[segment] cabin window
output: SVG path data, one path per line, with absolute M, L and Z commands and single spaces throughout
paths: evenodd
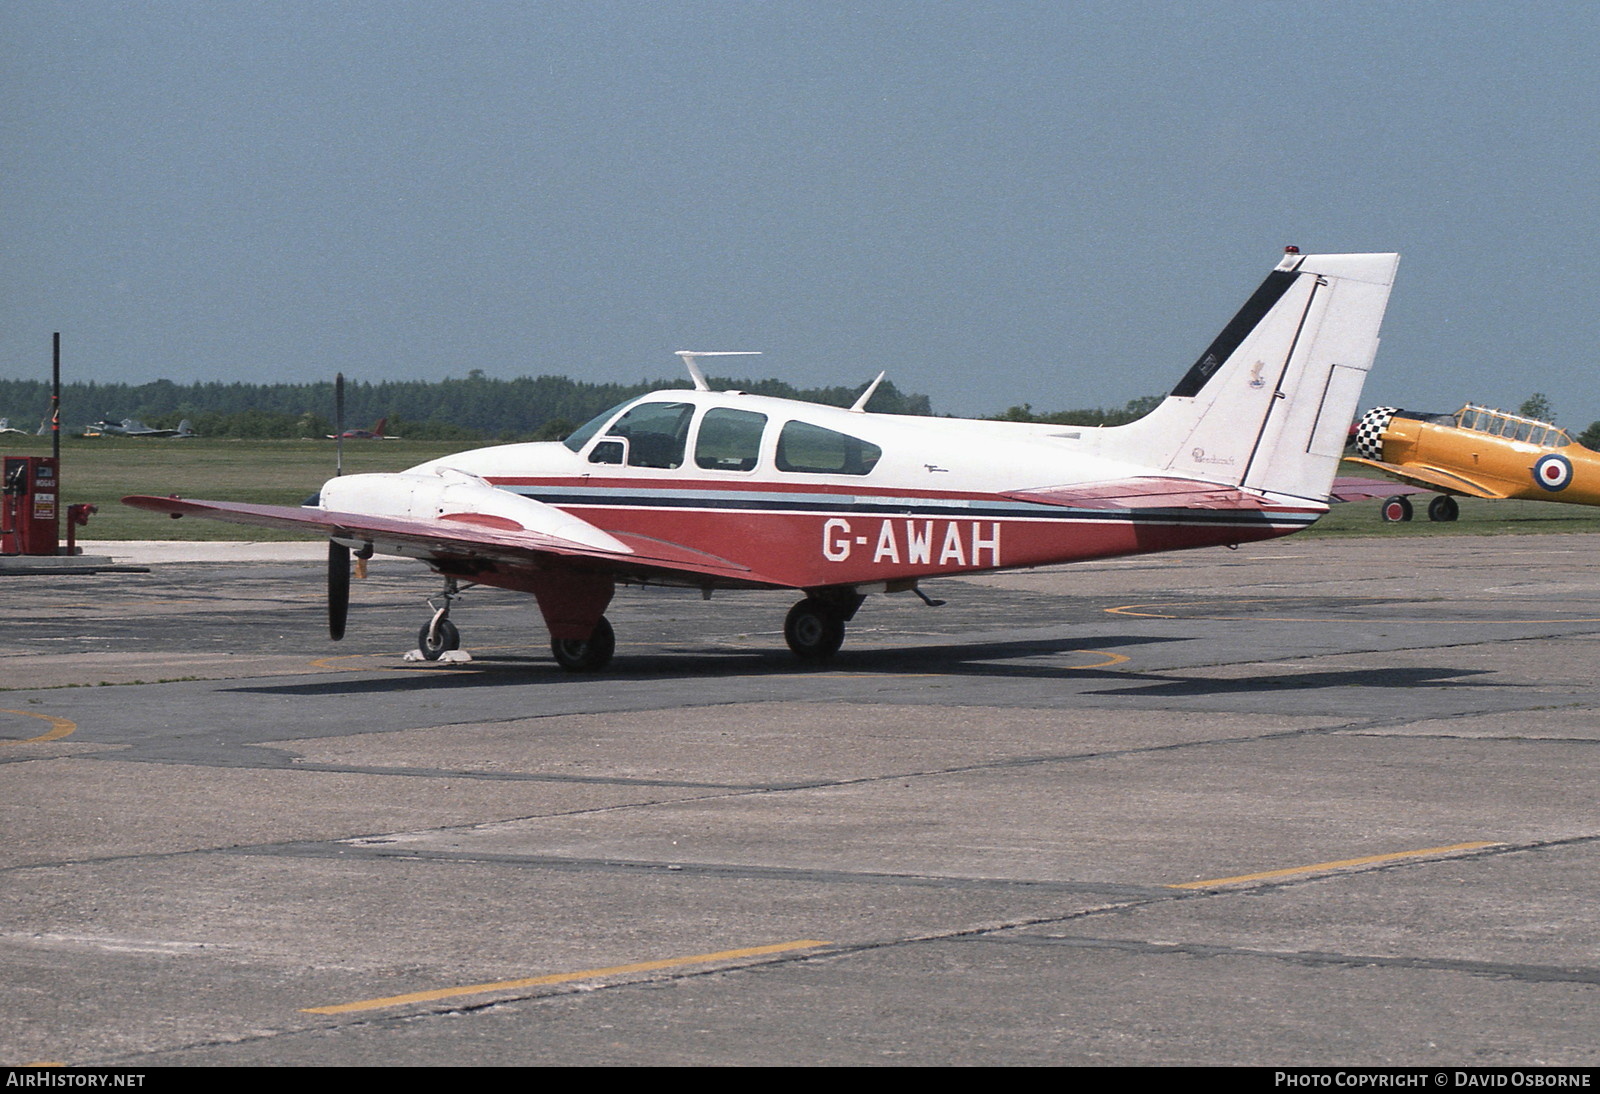
M 714 408 L 707 411 L 701 423 L 695 447 L 695 463 L 701 468 L 726 471 L 750 471 L 756 466 L 767 415 L 749 411 L 726 408 Z
M 828 474 L 866 475 L 872 471 L 882 454 L 882 448 L 860 439 L 800 421 L 789 421 L 782 429 L 777 446 L 776 463 L 779 471 Z
M 680 467 L 683 461 L 688 428 L 694 409 L 690 403 L 647 402 L 635 406 L 620 418 L 607 432 L 606 437 L 618 437 L 627 441 L 627 462 L 628 466 L 669 469 Z

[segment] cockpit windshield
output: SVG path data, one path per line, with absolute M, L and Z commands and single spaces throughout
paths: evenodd
M 626 403 L 620 403 L 604 411 L 581 426 L 561 441 L 564 445 L 574 452 L 579 452 L 591 437 L 595 435 Z

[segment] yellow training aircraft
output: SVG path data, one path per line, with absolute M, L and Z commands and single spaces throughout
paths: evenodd
M 1371 466 L 1405 482 L 1441 492 L 1429 505 L 1430 520 L 1455 521 L 1459 511 L 1453 495 L 1492 499 L 1511 498 L 1600 505 L 1600 455 L 1575 442 L 1559 427 L 1530 418 L 1469 404 L 1453 414 L 1422 414 L 1382 406 L 1368 411 L 1356 426 L 1354 462 Z M 1385 522 L 1411 519 L 1411 503 L 1401 495 L 1385 500 L 1382 513 Z

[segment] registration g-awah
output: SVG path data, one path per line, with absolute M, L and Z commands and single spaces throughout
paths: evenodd
M 869 593 L 917 592 L 923 579 L 1269 539 L 1302 530 L 1327 511 L 1331 483 L 1370 367 L 1398 259 L 1396 254 L 1302 255 L 1291 249 L 1158 406 L 1138 422 L 1101 428 L 872 414 L 865 409 L 871 389 L 850 409 L 710 389 L 694 353 L 684 352 L 695 387 L 651 393 L 608 410 L 562 441 L 487 447 L 428 462 L 401 473 L 336 476 L 301 508 L 144 496 L 124 500 L 141 509 L 255 525 L 296 528 L 328 538 L 329 633 L 342 637 L 348 604 L 350 559 L 378 552 L 420 559 L 445 579 L 445 595 L 420 628 L 420 647 L 432 658 L 459 645 L 459 633 L 448 617 L 451 595 L 468 583 L 532 593 L 550 634 L 554 658 L 569 671 L 597 670 L 611 661 L 616 641 L 605 613 L 619 585 L 798 591 L 783 628 L 788 647 L 805 660 L 830 658 Z

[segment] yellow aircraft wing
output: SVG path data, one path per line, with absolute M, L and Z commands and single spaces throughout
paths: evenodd
M 1411 464 L 1397 465 L 1360 457 L 1346 457 L 1350 462 L 1362 464 L 1377 469 L 1402 481 L 1426 488 L 1461 495 L 1487 499 L 1505 499 L 1511 496 L 1506 492 L 1469 479 L 1454 472 L 1431 466 Z

